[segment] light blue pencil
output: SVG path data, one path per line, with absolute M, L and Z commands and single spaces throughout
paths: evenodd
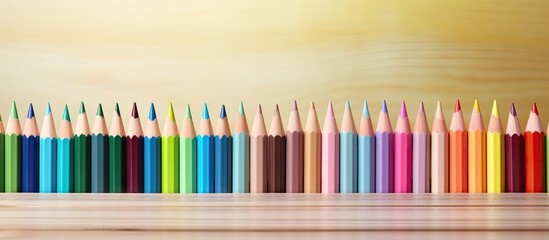
M 357 184 L 357 132 L 352 113 L 349 101 L 347 101 L 344 112 L 343 117 L 340 133 L 340 193 L 355 193 L 358 191 Z
M 54 124 L 53 116 L 52 116 L 50 104 L 48 102 L 41 132 L 40 140 L 39 173 L 39 192 L 46 193 L 53 193 L 57 191 L 57 137 Z
M 358 193 L 375 193 L 375 173 L 376 169 L 375 162 L 376 164 L 375 153 L 376 144 L 375 141 L 375 133 L 373 129 L 372 122 L 370 116 L 368 107 L 367 102 L 364 102 L 363 110 L 360 123 L 358 134 Z
M 239 107 L 239 113 L 236 118 L 235 128 L 233 134 L 233 159 L 232 176 L 233 178 L 232 183 L 233 183 L 232 187 L 233 193 L 250 193 L 250 161 L 249 156 L 250 152 L 250 136 L 247 122 L 242 101 L 241 100 Z
M 74 135 L 67 105 L 65 107 L 58 135 L 57 166 L 57 193 L 67 193 L 74 192 L 74 182 L 73 178 L 74 174 Z
M 214 137 L 208 110 L 206 103 L 204 106 L 202 117 L 197 133 L 197 193 L 214 193 L 214 159 L 215 155 L 214 148 Z

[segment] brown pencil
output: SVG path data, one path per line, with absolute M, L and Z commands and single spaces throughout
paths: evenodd
M 321 193 L 321 157 L 322 151 L 321 144 L 322 135 L 316 112 L 315 106 L 313 102 L 311 103 L 304 132 L 304 193 Z
M 293 107 L 289 119 L 286 135 L 286 192 L 291 193 L 303 193 L 303 179 L 304 135 L 297 105 L 297 101 L 294 101 Z
M 267 192 L 272 193 L 281 193 L 285 192 L 285 188 L 286 154 L 286 138 L 283 127 L 279 110 L 278 105 L 276 105 L 271 123 L 270 130 L 268 135 L 267 160 Z

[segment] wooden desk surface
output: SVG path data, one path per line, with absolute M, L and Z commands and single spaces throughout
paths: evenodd
M 547 237 L 549 232 L 549 194 L 541 194 L 348 194 L 333 195 L 311 194 L 212 194 L 208 195 L 80 194 L 0 194 L 0 238 L 25 238 L 38 236 L 51 239 L 63 239 L 69 237 L 84 239 L 111 239 L 129 238 L 138 239 L 153 237 L 161 239 L 171 239 L 178 237 L 225 239 L 259 238 L 263 239 L 298 238 L 333 239 L 370 237 L 388 239 L 423 239 L 427 237 L 451 239 L 462 239 L 466 237 L 493 237 L 511 239 L 522 237 Z

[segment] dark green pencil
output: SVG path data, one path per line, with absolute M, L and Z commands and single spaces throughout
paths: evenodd
M 80 109 L 76 124 L 74 140 L 74 192 L 79 193 L 89 193 L 91 190 L 91 135 L 85 107 L 83 102 L 81 102 Z

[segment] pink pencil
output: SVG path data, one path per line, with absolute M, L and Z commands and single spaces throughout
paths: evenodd
M 322 183 L 321 181 L 322 189 L 322 193 L 339 193 L 339 133 L 332 106 L 332 102 L 330 100 L 323 128 L 322 137 Z
M 413 136 L 411 130 L 404 100 L 402 103 L 400 112 L 395 129 L 395 144 L 394 167 L 394 193 L 410 193 L 412 190 L 412 140 Z

